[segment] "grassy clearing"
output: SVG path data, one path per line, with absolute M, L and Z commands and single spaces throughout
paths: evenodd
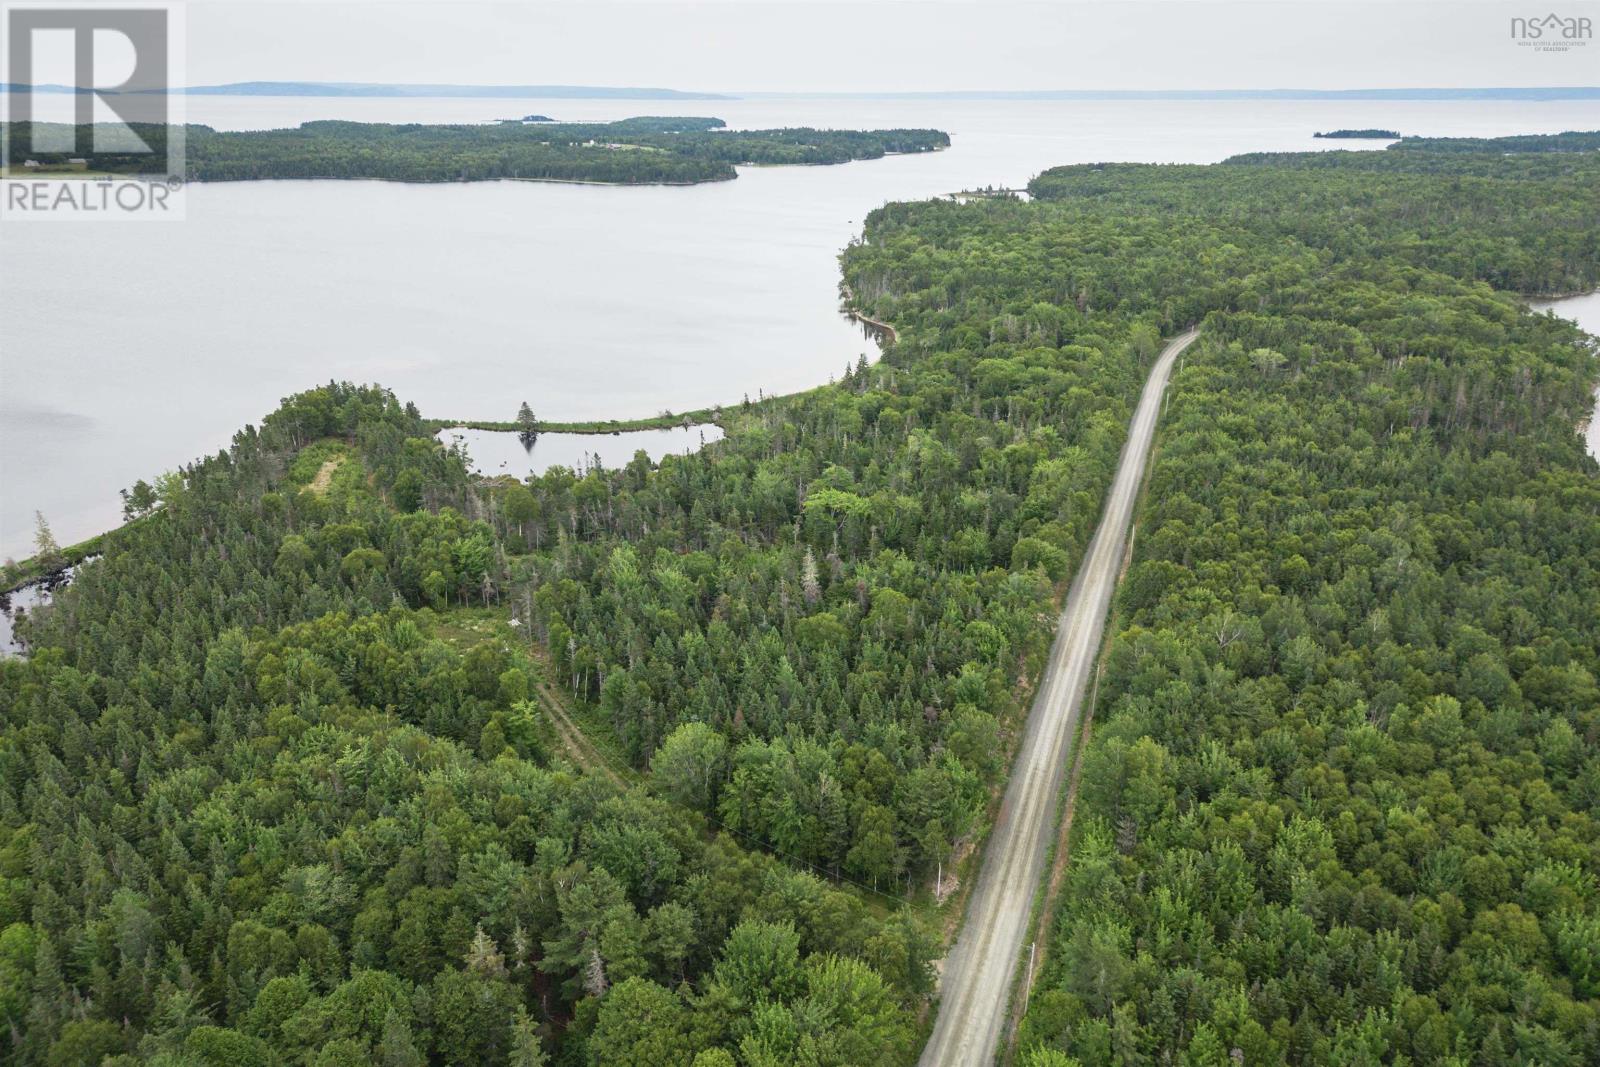
M 344 456 L 335 456 L 325 461 L 314 476 L 308 486 L 311 491 L 319 496 L 325 496 L 331 484 L 334 473 L 344 461 Z
M 322 478 L 321 492 L 326 492 L 334 470 L 352 453 L 349 447 L 342 441 L 330 438 L 324 438 L 308 444 L 295 456 L 286 473 L 286 481 L 294 486 L 318 488 L 315 483 Z

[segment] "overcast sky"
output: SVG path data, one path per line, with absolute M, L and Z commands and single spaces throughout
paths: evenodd
M 189 0 L 187 81 L 192 85 L 247 80 L 319 80 L 504 84 L 643 85 L 718 91 L 886 91 L 963 89 L 1318 88 L 1592 85 L 1600 83 L 1600 40 L 1561 55 L 1519 47 L 1509 37 L 1512 16 L 1550 13 L 1587 16 L 1600 26 L 1600 1 L 1526 0 L 1519 2 L 1329 0 L 1106 0 L 1020 3 L 1013 0 L 857 0 L 847 3 L 782 0 L 688 3 L 677 0 L 557 0 L 553 2 L 483 3 L 476 0 Z

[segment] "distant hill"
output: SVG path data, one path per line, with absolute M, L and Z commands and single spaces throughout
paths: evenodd
M 664 88 L 550 85 L 475 86 L 471 85 L 328 82 L 267 82 L 261 81 L 190 87 L 184 91 L 190 95 L 329 97 L 422 97 L 674 100 L 706 100 L 729 99 L 726 95 L 683 91 Z
M 1405 100 L 1422 101 L 1445 100 L 1600 100 L 1600 86 L 1564 87 L 1371 88 L 1339 90 L 1293 89 L 1111 90 L 1081 89 L 1045 90 L 977 90 L 840 93 L 779 93 L 751 92 L 738 94 L 741 98 L 760 99 L 791 98 L 969 100 L 1327 100 Z
M 723 94 L 693 92 L 650 87 L 536 85 L 481 86 L 438 84 L 403 84 L 336 82 L 280 82 L 254 81 L 190 87 L 177 91 L 189 95 L 232 96 L 404 98 L 409 97 L 611 99 L 642 100 L 723 100 L 736 98 Z M 56 84 L 42 84 L 31 87 L 37 93 L 80 93 L 88 90 Z M 17 83 L 0 83 L 0 92 L 28 92 L 30 87 Z

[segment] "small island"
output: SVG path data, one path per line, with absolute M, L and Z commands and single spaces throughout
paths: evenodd
M 472 125 L 384 124 L 329 120 L 307 122 L 294 129 L 223 131 L 193 124 L 183 129 L 189 181 L 236 181 L 278 179 L 369 179 L 410 182 L 448 182 L 510 180 L 618 184 L 687 184 L 734 179 L 737 165 L 816 165 L 875 159 L 891 154 L 920 153 L 949 147 L 949 135 L 934 129 L 841 130 L 802 128 L 730 131 L 719 117 L 640 117 L 600 123 L 545 123 L 532 116 L 525 120 Z M 175 127 L 135 124 L 132 129 L 153 153 L 103 152 L 75 160 L 94 172 L 140 174 L 152 158 L 165 158 L 164 143 Z M 18 125 L 10 134 L 21 153 L 45 166 L 65 162 L 65 153 L 26 152 L 35 138 L 51 124 Z
M 1401 136 L 1398 132 L 1385 129 L 1340 129 L 1327 132 L 1315 132 L 1314 137 L 1320 139 L 1379 139 L 1398 140 Z

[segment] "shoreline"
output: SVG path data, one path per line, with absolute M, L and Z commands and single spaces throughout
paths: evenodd
M 1600 286 L 1589 288 L 1591 289 L 1553 293 L 1543 293 L 1519 294 L 1525 303 L 1555 301 L 1573 299 L 1600 294 Z
M 552 433 L 602 435 L 651 430 L 688 429 L 698 425 L 722 425 L 723 412 L 738 405 L 715 404 L 711 406 L 679 413 L 629 419 L 581 420 L 564 422 L 536 420 L 536 434 Z M 522 432 L 523 427 L 513 420 L 424 418 L 424 426 L 434 433 L 447 429 L 469 429 L 490 432 Z M 840 311 L 853 321 L 867 325 L 880 333 L 879 344 L 899 342 L 898 332 L 892 324 L 869 316 L 854 306 L 846 304 Z M 800 395 L 812 389 L 803 389 L 792 393 L 772 395 L 756 403 L 764 403 Z
M 476 179 L 400 179 L 365 176 L 358 177 L 312 176 L 294 177 L 280 176 L 255 178 L 191 179 L 185 184 L 214 186 L 260 182 L 363 182 L 367 181 L 409 185 L 484 184 L 496 182 L 535 183 L 594 186 L 612 188 L 655 187 L 679 187 L 684 188 L 735 180 L 737 175 L 725 177 L 700 179 L 695 181 L 661 181 L 617 182 L 583 179 L 499 177 Z M 104 182 L 114 180 L 149 180 L 145 175 L 104 174 L 92 175 L 75 173 L 26 175 L 0 174 L 0 181 L 69 180 Z
M 504 176 L 476 178 L 388 178 L 369 175 L 355 176 L 314 175 L 298 176 L 267 176 L 247 178 L 216 178 L 190 177 L 185 184 L 223 184 L 273 181 L 370 181 L 417 185 L 476 184 L 494 182 L 513 182 L 576 185 L 622 188 L 643 186 L 684 188 L 737 180 L 739 168 L 768 169 L 791 167 L 828 167 L 895 157 L 926 155 L 946 151 L 946 145 L 922 151 L 886 151 L 881 156 L 842 160 L 799 163 L 775 163 L 743 162 L 730 164 L 736 172 L 730 175 L 684 180 L 609 181 L 596 179 Z M 20 175 L 0 172 L 0 180 L 27 180 L 31 178 L 97 180 L 125 178 L 135 180 L 149 176 L 117 173 L 89 173 L 80 171 Z
M 1528 311 L 1537 314 L 1548 314 L 1572 323 L 1585 333 L 1600 338 L 1600 328 L 1592 328 L 1597 324 L 1586 324 L 1574 316 L 1561 314 L 1561 309 L 1551 305 L 1570 300 L 1576 300 L 1600 296 L 1600 285 L 1591 289 L 1556 295 L 1541 295 L 1524 297 Z M 1575 427 L 1577 435 L 1584 444 L 1586 453 L 1600 462 L 1600 435 L 1594 435 L 1593 430 L 1600 421 L 1600 382 L 1596 382 L 1592 396 L 1594 405 L 1590 412 L 1577 420 Z M 1532 307 L 1533 301 L 1548 305 L 1540 308 Z
M 0 570 L 0 597 L 8 597 L 24 589 L 58 579 L 61 575 L 103 552 L 105 538 L 127 527 L 132 523 L 126 523 L 77 543 L 60 549 L 62 561 L 59 566 L 47 568 L 41 566 L 35 557 L 28 557 Z
M 678 414 L 630 419 L 539 422 L 537 432 L 588 435 L 611 435 L 637 431 L 687 429 L 697 425 L 716 425 L 725 429 L 721 420 L 725 406 L 719 404 Z M 47 571 L 38 566 L 33 556 L 21 559 L 8 568 L 0 569 L 0 595 L 8 595 L 56 576 L 92 556 L 100 554 L 104 538 L 126 527 L 126 523 L 61 549 L 65 564 Z M 521 432 L 521 425 L 512 420 L 425 418 L 422 425 L 431 435 L 447 429 L 468 429 L 489 432 Z M 898 332 L 892 324 L 866 314 L 854 305 L 854 295 L 847 285 L 840 284 L 845 303 L 841 313 L 880 332 L 879 343 L 898 343 Z M 1569 299 L 1600 293 L 1600 287 L 1561 295 L 1515 293 L 1525 303 Z M 625 183 L 567 182 L 561 179 L 485 179 L 517 181 L 543 181 L 572 184 L 620 185 Z M 1596 415 L 1589 416 L 1575 428 L 1583 438 Z M 771 397 L 757 403 L 766 403 L 810 391 L 803 390 Z M 384 179 L 247 179 L 256 180 L 380 180 Z M 416 182 L 410 184 L 446 184 L 442 182 Z
M 418 179 L 387 178 L 374 176 L 335 176 L 321 175 L 299 176 L 268 176 L 252 178 L 225 178 L 219 179 L 191 178 L 188 184 L 219 185 L 274 181 L 293 182 L 329 181 L 342 182 L 355 182 L 368 181 L 407 185 L 463 185 L 505 182 L 582 185 L 621 188 L 649 186 L 664 187 L 686 187 L 736 180 L 737 174 L 724 177 L 710 177 L 689 181 L 677 181 L 661 180 L 628 182 L 573 178 L 509 177 Z
M 868 325 L 886 334 L 890 343 L 898 343 L 898 334 L 896 329 L 887 322 L 870 317 L 853 307 L 844 308 L 845 313 L 855 321 Z
M 898 343 L 898 332 L 891 324 L 867 315 L 860 309 L 853 291 L 847 282 L 841 280 L 840 291 L 842 302 L 842 312 L 856 322 L 868 325 L 887 335 L 890 343 Z M 883 339 L 879 337 L 880 345 Z
M 841 160 L 795 163 L 738 162 L 730 164 L 736 172 L 730 175 L 684 180 L 609 181 L 597 179 L 505 176 L 476 178 L 388 178 L 369 175 L 353 176 L 314 175 L 298 176 L 267 176 L 247 178 L 216 178 L 190 177 L 185 184 L 221 184 L 276 181 L 370 181 L 417 185 L 475 184 L 501 181 L 622 188 L 643 186 L 687 188 L 702 185 L 737 180 L 739 168 L 768 169 L 791 167 L 829 167 L 895 157 L 927 155 L 947 150 L 947 145 L 919 151 L 886 151 L 880 156 Z M 17 175 L 7 171 L 0 174 L 0 180 L 21 180 L 38 179 L 65 180 L 73 179 L 102 181 L 112 179 L 138 180 L 149 175 L 75 171 Z
M 722 422 L 727 405 L 717 404 L 683 413 L 624 420 L 584 420 L 568 422 L 537 422 L 537 433 L 557 433 L 581 435 L 614 435 L 627 432 L 682 429 L 686 431 L 696 426 L 714 425 L 726 430 Z M 45 570 L 30 556 L 0 570 L 0 595 L 8 596 L 22 589 L 50 580 L 87 559 L 102 553 L 105 539 L 131 524 L 125 523 L 60 550 L 65 563 L 59 567 Z M 510 420 L 423 418 L 423 427 L 431 435 L 447 429 L 469 429 L 490 432 L 522 432 L 522 425 Z M 846 306 L 843 313 L 880 331 L 891 343 L 898 342 L 898 331 L 889 323 L 874 319 L 852 306 Z M 810 389 L 768 397 L 756 402 L 756 406 L 803 394 L 827 385 L 823 383 Z M 880 347 L 884 342 L 883 337 L 878 337 Z

